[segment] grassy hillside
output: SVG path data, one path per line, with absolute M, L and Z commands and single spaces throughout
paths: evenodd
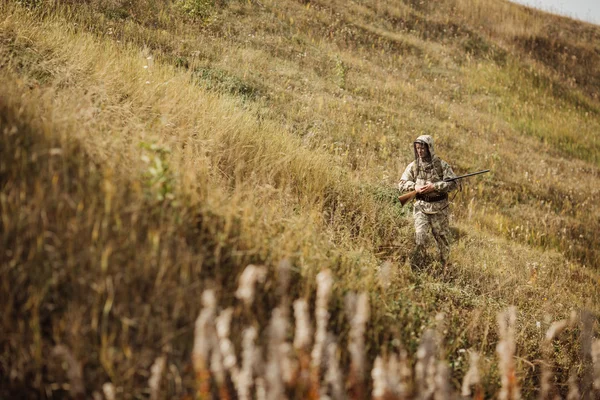
M 371 376 L 377 356 L 406 355 L 401 364 L 414 371 L 398 398 L 416 396 L 428 380 L 418 374 L 427 354 L 439 360 L 435 390 L 442 397 L 444 384 L 458 392 L 469 367 L 467 353 L 478 352 L 481 393 L 490 398 L 517 381 L 525 398 L 536 397 L 552 386 L 561 394 L 590 391 L 592 336 L 597 335 L 600 310 L 600 99 L 600 28 L 498 0 L 399 1 L 177 0 L 0 1 L 0 249 L 0 398 L 109 397 L 112 389 L 118 398 L 190 398 L 232 390 L 236 374 L 219 372 L 212 315 L 232 307 L 231 340 L 241 369 L 246 328 L 255 327 L 266 367 L 256 366 L 250 377 L 258 399 L 261 387 L 276 397 L 278 359 L 296 361 L 312 378 L 285 379 L 288 397 L 314 397 L 319 389 L 339 399 L 339 381 L 352 399 L 379 391 Z M 435 262 L 416 272 L 407 263 L 413 240 L 411 210 L 398 204 L 396 183 L 412 157 L 411 142 L 424 132 L 435 137 L 438 154 L 460 174 L 489 167 L 492 173 L 470 179 L 452 201 L 454 239 L 451 270 L 444 276 Z M 334 334 L 329 339 L 288 350 L 301 324 L 291 305 L 296 298 L 307 301 L 315 330 Z M 234 295 L 247 265 L 265 266 L 266 275 L 250 305 Z M 496 316 L 516 305 L 516 323 L 498 326 Z M 559 319 L 568 324 L 556 339 L 544 340 Z M 322 353 L 327 367 L 305 364 Z M 197 343 L 212 343 L 212 361 Z M 370 304 L 370 318 L 362 319 L 365 300 Z M 333 276 L 332 293 L 327 292 L 327 271 Z M 337 363 L 344 378 L 335 380 Z M 367 293 L 358 302 L 352 294 Z

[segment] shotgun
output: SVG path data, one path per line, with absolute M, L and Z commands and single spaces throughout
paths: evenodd
M 402 207 L 403 206 L 409 201 L 413 199 L 417 194 L 417 190 L 412 190 L 414 191 L 408 192 L 398 197 L 401 203 Z M 486 173 L 490 171 L 489 169 L 485 170 L 484 170 L 471 173 L 456 177 L 452 178 L 448 178 L 444 179 L 444 182 L 450 182 L 458 180 L 475 175 Z

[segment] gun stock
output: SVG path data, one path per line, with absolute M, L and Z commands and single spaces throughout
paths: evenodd
M 416 190 L 412 190 L 414 191 L 408 192 L 400 196 L 398 196 L 402 206 L 403 206 L 417 195 L 417 191 Z

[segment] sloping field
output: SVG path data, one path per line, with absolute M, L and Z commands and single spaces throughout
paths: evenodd
M 284 392 L 291 398 L 411 398 L 457 394 L 477 353 L 479 380 L 470 380 L 476 396 L 514 398 L 516 385 L 525 398 L 593 392 L 592 348 L 599 353 L 600 277 L 600 28 L 537 12 L 503 1 L 232 1 L 184 0 L 2 1 L 0 6 L 0 398 L 38 398 L 118 398 L 280 398 Z M 415 272 L 407 262 L 413 241 L 411 210 L 398 204 L 396 183 L 412 157 L 411 142 L 423 132 L 435 137 L 438 153 L 460 174 L 489 167 L 492 173 L 470 179 L 452 201 L 454 241 L 449 272 L 443 275 L 436 261 Z M 243 270 L 257 279 L 255 291 L 238 291 Z

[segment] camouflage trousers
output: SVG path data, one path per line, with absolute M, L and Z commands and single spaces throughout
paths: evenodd
M 419 266 L 424 258 L 427 241 L 430 230 L 436 242 L 440 257 L 440 261 L 442 265 L 446 265 L 450 251 L 450 242 L 449 211 L 447 208 L 435 214 L 427 214 L 421 211 L 415 211 L 414 215 L 414 219 L 416 235 L 416 246 L 413 255 L 413 263 Z

